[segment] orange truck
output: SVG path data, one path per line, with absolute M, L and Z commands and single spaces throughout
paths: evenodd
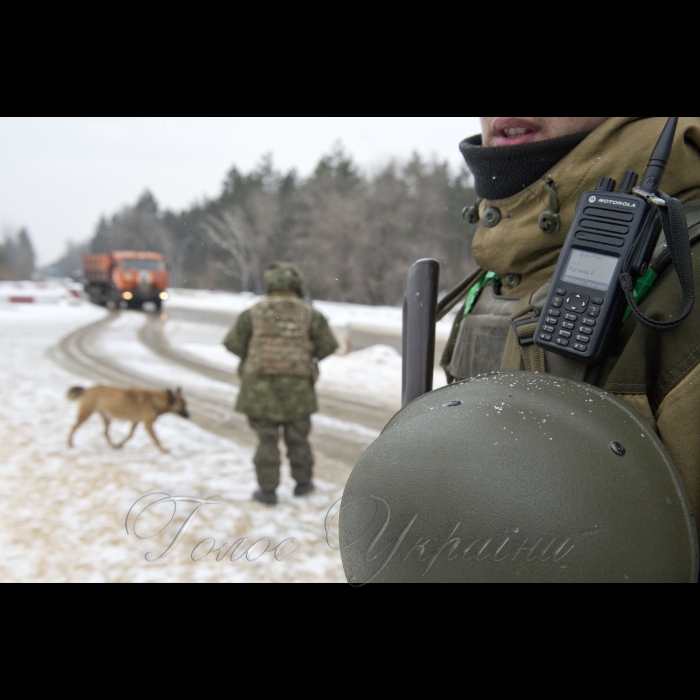
M 126 308 L 141 309 L 145 303 L 153 303 L 159 311 L 163 301 L 169 297 L 166 291 L 169 281 L 165 260 L 162 254 L 148 252 L 113 252 L 105 254 L 85 254 L 84 261 L 85 292 L 93 303 L 111 308 Z

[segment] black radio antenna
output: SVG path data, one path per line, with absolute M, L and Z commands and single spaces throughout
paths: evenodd
M 648 166 L 641 183 L 641 188 L 650 194 L 654 195 L 658 194 L 661 183 L 666 170 L 671 153 L 676 132 L 679 120 L 679 117 L 670 117 L 652 155 Z

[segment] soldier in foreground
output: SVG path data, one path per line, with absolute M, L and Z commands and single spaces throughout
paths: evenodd
M 479 269 L 437 304 L 438 319 L 456 307 L 458 315 L 442 361 L 450 386 L 427 393 L 406 392 L 406 405 L 357 464 L 347 484 L 340 516 L 340 553 L 349 582 L 697 582 L 698 573 L 698 531 L 691 513 L 700 514 L 700 306 L 693 303 L 693 289 L 700 289 L 700 118 L 676 118 L 656 117 L 482 117 L 483 135 L 463 141 L 461 150 L 475 177 L 478 202 L 464 213 L 478 227 L 472 245 Z M 570 229 L 573 239 L 623 247 L 620 238 L 635 231 L 629 226 L 632 195 L 660 200 L 669 213 L 663 218 L 665 241 L 641 237 L 645 263 L 635 275 L 616 273 L 618 262 L 632 257 L 598 255 L 594 264 L 580 263 L 569 251 L 559 264 Z M 619 285 L 630 308 L 626 317 L 606 316 L 606 303 Z M 605 329 L 606 349 L 586 363 L 582 358 L 595 332 Z M 437 285 L 425 285 L 429 306 L 406 295 L 406 310 L 430 306 Z M 419 343 L 423 360 L 432 341 L 419 322 L 428 342 Z M 587 294 L 571 290 L 585 275 Z M 427 259 L 411 271 L 435 270 Z M 641 173 L 647 192 L 632 189 Z M 660 163 L 667 164 L 663 178 L 653 175 Z M 588 242 L 581 249 L 597 256 Z M 433 362 L 415 365 L 431 370 Z
M 285 263 L 275 263 L 265 273 L 268 297 L 264 301 L 242 314 L 224 342 L 226 348 L 241 358 L 239 372 L 242 382 L 236 410 L 248 416 L 251 427 L 258 434 L 259 446 L 254 460 L 260 489 L 253 494 L 255 500 L 270 506 L 277 505 L 276 491 L 280 482 L 280 464 L 279 440 L 281 429 L 287 446 L 293 478 L 298 482 L 293 495 L 300 497 L 313 491 L 313 455 L 308 440 L 311 429 L 311 415 L 318 411 L 314 387 L 318 374 L 318 362 L 332 355 L 338 348 L 338 344 L 323 315 L 303 300 L 303 277 L 295 266 Z
M 525 318 L 531 308 L 542 309 L 581 191 L 595 188 L 598 178 L 631 170 L 642 173 L 667 117 L 482 117 L 483 135 L 464 140 L 460 148 L 475 177 L 479 205 L 470 213 L 480 224 L 473 241 L 474 255 L 482 271 L 470 288 L 466 307 L 459 314 L 441 364 L 452 382 L 495 371 L 540 370 L 515 336 L 511 321 Z M 700 513 L 700 359 L 700 303 L 689 319 L 677 329 L 659 333 L 639 325 L 632 314 L 619 333 L 613 354 L 592 367 L 540 351 L 546 373 L 594 385 L 619 397 L 634 409 L 661 438 L 679 470 L 695 513 Z M 700 218 L 700 117 L 681 117 L 661 189 L 683 202 L 690 229 L 696 288 L 700 289 L 700 247 L 697 243 Z M 679 284 L 671 264 L 666 266 L 639 301 L 646 314 L 659 319 L 677 318 L 683 306 Z M 582 332 L 578 323 L 572 325 L 572 344 Z M 661 246 L 651 267 L 668 255 Z

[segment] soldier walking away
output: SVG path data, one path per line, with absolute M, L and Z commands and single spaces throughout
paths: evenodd
M 313 455 L 308 439 L 311 429 L 311 415 L 318 411 L 314 386 L 318 376 L 318 363 L 333 354 L 339 346 L 324 316 L 303 299 L 303 278 L 296 266 L 286 263 L 275 263 L 264 273 L 268 296 L 264 301 L 242 314 L 224 342 L 226 348 L 241 358 L 239 372 L 242 382 L 236 410 L 248 416 L 251 427 L 258 435 L 259 445 L 254 461 L 260 489 L 253 494 L 254 499 L 266 505 L 276 506 L 281 464 L 279 441 L 281 431 L 287 446 L 293 477 L 297 484 L 293 495 L 300 497 L 313 491 Z

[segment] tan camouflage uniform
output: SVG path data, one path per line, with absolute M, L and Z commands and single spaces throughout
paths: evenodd
M 470 314 L 459 313 L 441 362 L 450 382 L 502 370 L 513 319 L 521 311 L 532 306 L 542 308 L 582 190 L 594 189 L 601 176 L 621 178 L 626 169 L 644 173 L 650 155 L 666 122 L 666 117 L 613 117 L 595 131 L 539 181 L 512 198 L 497 201 L 480 200 L 479 210 L 482 220 L 473 241 L 474 256 L 482 270 L 498 274 L 505 284 L 488 283 Z M 677 329 L 662 333 L 642 327 L 632 315 L 621 331 L 613 352 L 600 366 L 589 368 L 584 380 L 617 395 L 640 413 L 663 440 L 681 475 L 696 516 L 700 522 L 700 301 L 689 319 Z M 700 134 L 700 117 L 682 117 L 661 189 L 684 202 L 690 225 L 696 292 L 700 289 Z M 672 265 L 661 274 L 641 308 L 646 315 L 658 320 L 678 317 L 683 309 L 680 287 Z M 537 219 L 552 204 L 548 181 L 557 184 L 562 226 L 558 234 L 543 233 Z M 579 365 L 546 353 L 546 372 L 581 381 Z M 485 226 L 482 219 L 488 209 L 497 208 L 501 218 L 496 226 Z

